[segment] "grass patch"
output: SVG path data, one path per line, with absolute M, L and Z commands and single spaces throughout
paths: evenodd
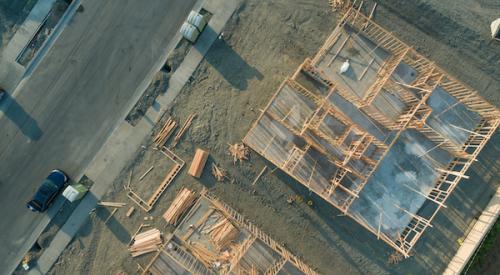
M 485 239 L 474 258 L 469 264 L 471 266 L 467 269 L 465 273 L 472 272 L 476 271 L 484 265 L 482 264 L 488 263 L 487 259 L 493 251 L 492 251 L 495 247 L 495 245 L 500 234 L 500 223 L 498 219 L 497 220 L 488 234 Z

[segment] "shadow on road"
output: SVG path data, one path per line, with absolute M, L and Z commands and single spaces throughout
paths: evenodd
M 248 81 L 255 78 L 259 80 L 263 80 L 263 75 L 254 67 L 250 65 L 222 39 L 216 39 L 205 57 L 206 61 L 216 69 L 231 85 L 240 90 L 246 90 L 248 86 Z M 210 35 L 217 35 L 211 27 L 207 26 L 204 31 L 203 35 L 209 35 L 204 32 L 210 32 Z M 200 47 L 200 39 L 194 46 L 195 48 Z
M 3 111 L 6 117 L 8 117 L 12 122 L 16 124 L 16 125 L 22 133 L 30 139 L 35 141 L 40 139 L 43 133 L 38 125 L 37 121 L 33 119 L 15 99 L 10 96 L 10 94 L 6 93 L 4 99 L 5 103 L 8 103 L 6 107 Z

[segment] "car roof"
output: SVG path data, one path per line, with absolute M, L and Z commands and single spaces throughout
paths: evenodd
M 53 182 L 49 179 L 45 179 L 40 186 L 35 194 L 34 199 L 35 200 L 39 202 L 42 202 L 59 190 L 58 186 Z

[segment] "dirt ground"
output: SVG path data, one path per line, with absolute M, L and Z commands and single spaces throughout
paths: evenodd
M 53 268 L 49 274 L 135 274 L 138 263 L 145 265 L 152 255 L 132 259 L 125 249 L 129 239 L 141 223 L 148 223 L 164 232 L 174 230 L 160 218 L 176 194 L 183 186 L 197 190 L 207 187 L 270 235 L 323 274 L 437 274 L 442 272 L 458 248 L 458 239 L 463 238 L 473 218 L 478 216 L 499 184 L 500 165 L 497 157 L 500 153 L 498 133 L 490 142 L 468 174 L 471 179 L 462 182 L 448 201 L 448 207 L 440 213 L 414 249 L 414 256 L 397 264 L 386 263 L 393 250 L 349 218 L 342 216 L 339 212 L 280 171 L 269 172 L 274 167 L 252 151 L 249 161 L 234 165 L 227 151 L 228 143 L 240 142 L 263 107 L 286 76 L 290 75 L 305 58 L 313 55 L 333 29 L 338 16 L 329 10 L 328 1 L 310 0 L 277 0 L 271 1 L 245 0 L 224 28 L 224 40 L 217 40 L 193 76 L 193 81 L 185 86 L 164 118 L 170 115 L 182 122 L 192 112 L 198 115 L 189 130 L 174 151 L 189 165 L 195 149 L 200 146 L 211 153 L 207 168 L 214 162 L 227 169 L 232 179 L 224 183 L 217 183 L 206 168 L 200 180 L 194 179 L 186 174 L 186 166 L 149 214 L 139 210 L 130 218 L 124 217 L 128 207 L 134 205 L 126 196 L 123 187 L 127 182 L 130 169 L 135 176 L 132 183 L 144 192 L 154 190 L 162 178 L 161 168 L 140 182 L 136 178 L 153 165 L 167 169 L 169 160 L 154 156 L 150 148 L 151 140 L 145 141 L 137 156 L 121 174 L 104 200 L 127 202 L 127 207 L 122 208 L 104 225 L 111 209 L 97 208 Z M 449 72 L 478 90 L 492 103 L 499 105 L 500 69 L 500 43 L 491 42 L 488 34 L 489 23 L 482 28 L 477 25 L 488 22 L 493 9 L 500 10 L 495 1 L 436 0 L 416 1 L 380 1 L 374 19 L 439 64 Z M 270 167 L 255 187 L 250 184 L 265 164 Z M 302 203 L 288 204 L 285 198 L 296 193 L 304 198 Z M 462 13 L 455 7 L 459 2 L 467 11 Z M 148 216 L 153 216 L 153 221 L 143 221 Z M 312 207 L 306 204 L 311 199 Z

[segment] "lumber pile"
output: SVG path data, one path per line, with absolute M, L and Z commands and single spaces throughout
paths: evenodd
M 136 235 L 133 239 L 133 243 L 128 249 L 132 256 L 132 257 L 136 257 L 151 252 L 158 251 L 160 246 L 162 243 L 161 234 L 159 230 L 155 228 L 149 230 L 142 233 Z
M 178 221 L 181 216 L 191 207 L 196 199 L 196 193 L 184 187 L 178 194 L 170 206 L 167 210 L 163 215 L 163 218 L 169 223 L 175 225 Z
M 188 171 L 188 174 L 196 178 L 200 177 L 202 173 L 209 155 L 208 152 L 205 151 L 199 148 L 197 148 L 193 160 L 190 167 Z
M 351 6 L 351 0 L 329 0 L 329 5 L 331 6 L 332 10 L 332 11 L 343 10 L 344 10 Z
M 170 117 L 169 117 L 160 131 L 155 137 L 153 141 L 157 147 L 161 147 L 164 145 L 171 135 L 176 128 L 177 127 L 177 123 Z
M 227 176 L 227 171 L 219 167 L 215 164 L 212 164 L 212 174 L 216 179 L 217 181 L 222 182 L 224 181 Z
M 207 228 L 205 232 L 209 235 L 214 244 L 220 249 L 227 247 L 235 240 L 239 233 L 239 231 L 226 217 L 220 216 L 222 217 L 209 228 Z
M 191 113 L 188 117 L 179 131 L 174 138 L 174 139 L 171 145 L 171 148 L 173 148 L 176 146 L 180 139 L 188 128 L 189 128 L 191 124 L 193 119 L 195 118 L 196 114 Z
M 216 262 L 218 259 L 218 255 L 214 252 L 206 248 L 203 244 L 196 242 L 191 242 L 188 244 L 188 248 L 194 256 L 204 264 L 207 268 L 211 268 L 212 267 L 212 263 Z
M 246 160 L 248 159 L 249 149 L 244 145 L 241 143 L 237 143 L 235 144 L 229 144 L 229 152 L 233 157 L 233 164 L 236 164 L 237 161 L 241 161 Z

